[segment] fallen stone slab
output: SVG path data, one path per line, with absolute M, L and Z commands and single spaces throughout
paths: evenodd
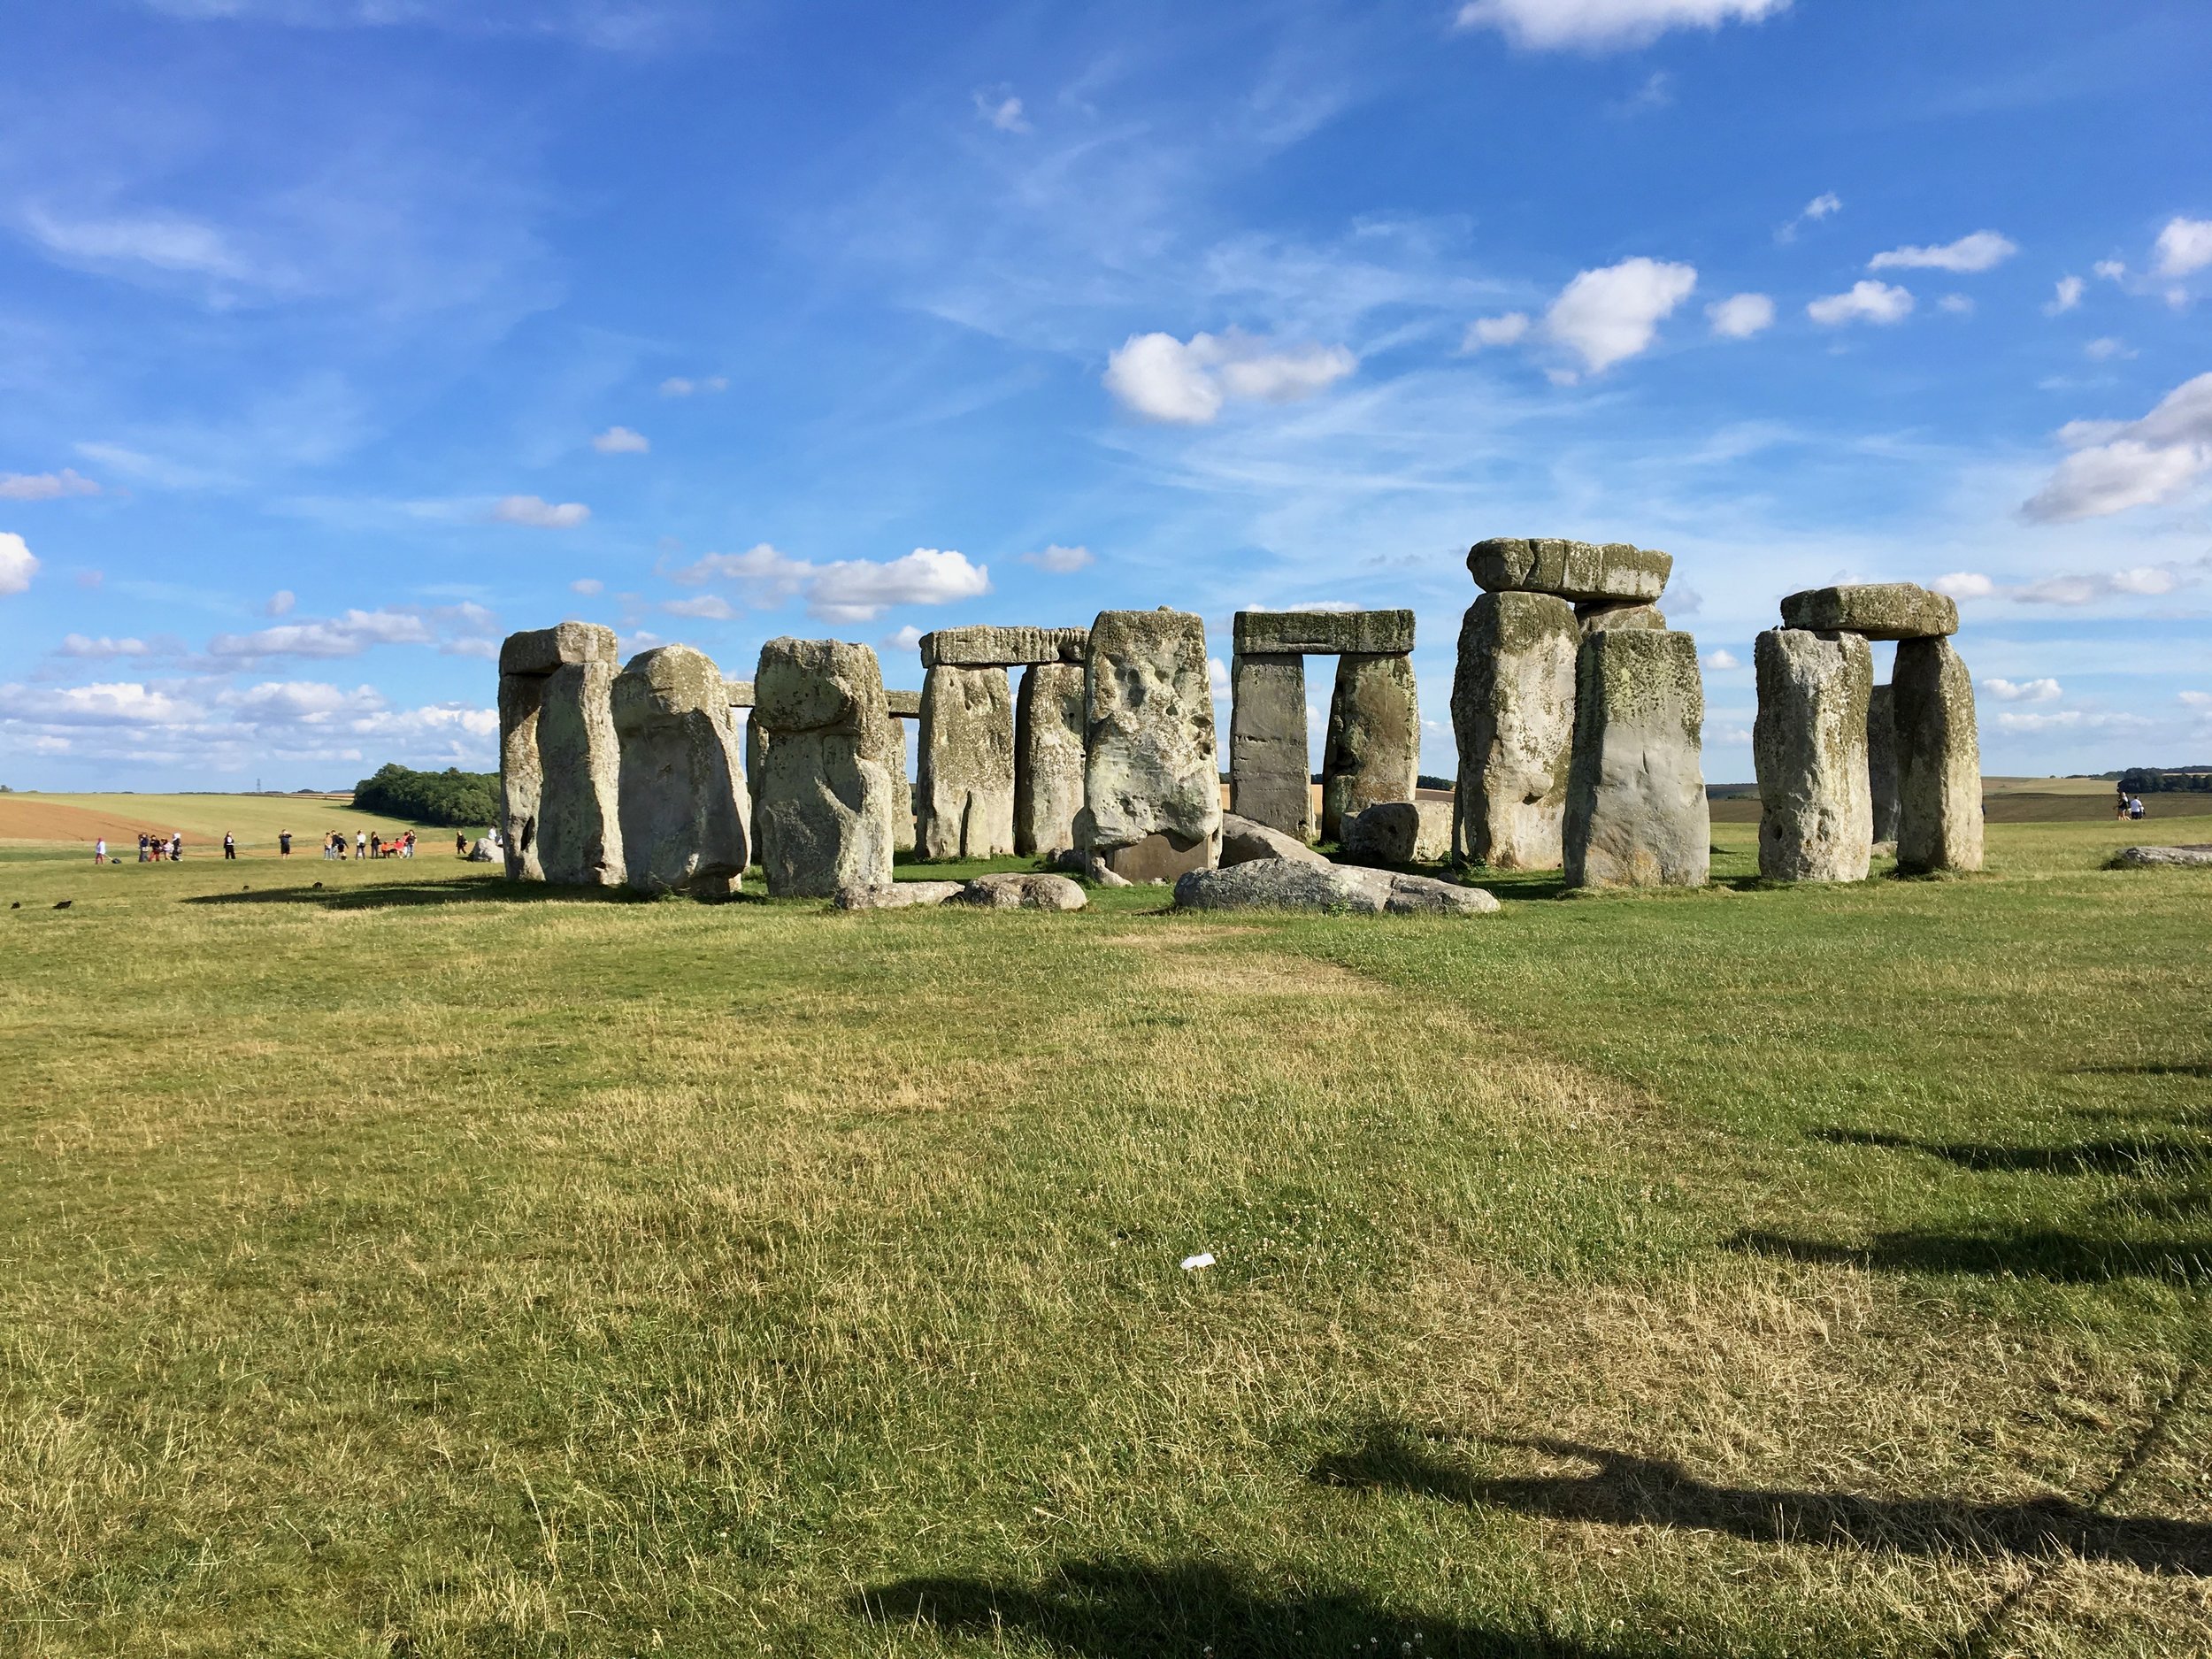
M 1059 870 L 1097 886 L 1111 888 L 1130 887 L 1135 884 L 1109 866 L 1102 857 L 1079 848 L 1071 848 L 1057 854 L 1049 861 Z
M 1281 858 L 1325 864 L 1332 861 L 1299 838 L 1238 814 L 1223 814 L 1220 864 L 1227 866 L 1269 858 Z
M 1848 632 L 1874 640 L 1891 641 L 1947 636 L 1957 632 L 1959 625 L 1956 602 L 1913 583 L 1840 585 L 1801 591 L 1781 600 L 1781 615 L 1785 627 L 1816 632 Z
M 1755 649 L 1757 702 L 1753 739 L 1755 765 L 1762 803 L 1759 838 L 1759 872 L 1770 880 L 1858 882 L 1869 874 L 1873 823 L 1867 748 L 1867 712 L 1872 691 L 1871 649 L 1863 634 L 1778 628 L 1759 634 Z
M 1388 864 L 1440 862 L 1449 854 L 1452 828 L 1451 803 L 1401 801 L 1376 803 L 1345 821 L 1340 839 L 1341 850 L 1348 858 Z
M 1080 910 L 1087 905 L 1087 898 L 1079 884 L 1065 876 L 1042 873 L 1010 872 L 982 876 L 970 881 L 948 898 L 947 902 L 991 909 L 1033 909 L 1062 911 Z
M 2109 863 L 2110 868 L 2212 867 L 2212 844 L 2185 844 L 2171 846 L 2136 846 L 2122 849 Z
M 1555 538 L 1494 538 L 1479 542 L 1469 551 L 1468 566 L 1478 585 L 1490 592 L 1519 591 L 1548 593 L 1575 602 L 1644 603 L 1659 599 L 1671 572 L 1671 555 L 1622 543 L 1597 545 Z
M 933 631 L 922 636 L 919 646 L 923 668 L 1007 668 L 1042 663 L 1082 661 L 1088 631 L 1081 627 L 1004 626 L 977 625 Z
M 1279 655 L 1405 654 L 1415 649 L 1415 613 L 1409 610 L 1379 610 L 1375 611 L 1239 611 L 1233 618 L 1233 647 L 1237 655 Z
M 501 649 L 499 665 L 500 674 L 544 675 L 566 664 L 618 661 L 618 645 L 612 630 L 598 625 L 569 620 L 550 628 L 514 633 L 506 638 Z
M 834 898 L 835 908 L 844 910 L 889 910 L 941 905 L 962 890 L 964 884 L 956 881 L 923 881 L 894 882 L 887 886 L 872 887 L 855 885 L 840 888 Z
M 888 714 L 895 718 L 918 718 L 921 712 L 921 692 L 918 690 L 899 690 L 887 689 L 885 695 Z
M 1177 909 L 1294 910 L 1373 914 L 1480 914 L 1497 911 L 1501 902 L 1489 892 L 1433 879 L 1336 864 L 1286 859 L 1261 859 L 1224 868 L 1191 872 L 1177 880 L 1174 902 Z

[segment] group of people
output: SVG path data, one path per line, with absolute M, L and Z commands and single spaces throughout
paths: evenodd
M 166 838 L 142 832 L 137 838 L 138 863 L 180 861 L 184 844 L 180 833 L 173 832 Z M 119 858 L 111 856 L 106 838 L 103 836 L 95 841 L 95 864 L 119 863 Z M 226 856 L 232 856 L 230 837 L 226 834 Z
M 2119 820 L 2142 820 L 2146 816 L 2146 809 L 2140 796 L 2131 795 L 2124 787 L 2116 786 L 2116 818 Z
M 351 854 L 359 858 L 414 857 L 417 833 L 411 829 L 387 841 L 378 832 L 357 831 Z M 166 837 L 142 833 L 138 837 L 139 863 L 180 861 L 184 841 L 180 831 Z M 323 857 L 342 860 L 349 856 L 347 838 L 342 831 L 332 831 L 324 838 Z M 102 864 L 120 861 L 111 855 L 105 836 L 95 840 L 95 863 Z M 234 861 L 237 856 L 237 844 L 234 834 L 227 830 L 222 838 L 223 858 Z M 278 835 L 280 856 L 288 858 L 292 855 L 293 833 L 286 830 Z
M 352 856 L 361 859 L 378 859 L 388 857 L 413 858 L 416 841 L 415 831 L 408 830 L 399 836 L 388 841 L 376 832 L 357 831 L 353 841 Z M 325 858 L 342 861 L 349 856 L 345 833 L 339 829 L 326 836 L 322 850 Z M 283 840 L 288 842 L 288 833 Z

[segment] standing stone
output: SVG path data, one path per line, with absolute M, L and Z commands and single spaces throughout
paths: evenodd
M 1014 851 L 1014 720 L 1007 673 L 1003 667 L 959 667 L 939 664 L 926 669 L 922 694 L 918 844 L 922 856 L 931 859 L 995 856 Z
M 1189 870 L 1215 867 L 1218 860 L 1222 812 L 1217 753 L 1203 623 L 1199 616 L 1163 609 L 1154 611 L 1108 611 L 1100 613 L 1088 634 L 1085 682 L 1085 804 L 1077 819 L 1077 845 L 1113 873 L 1131 880 L 1172 880 Z
M 1970 671 L 1947 637 L 1908 639 L 1899 643 L 1893 676 L 1898 800 L 1898 868 L 1905 873 L 1979 871 L 1984 860 L 1984 822 L 1976 710 Z
M 763 647 L 757 675 L 754 720 L 764 726 L 759 814 L 762 839 L 760 856 L 771 896 L 833 897 L 843 888 L 886 887 L 892 880 L 894 787 L 882 759 L 888 716 L 876 654 L 864 645 L 780 637 Z
M 503 853 L 510 878 L 588 883 L 622 879 L 618 831 L 613 827 L 613 777 L 619 765 L 603 704 L 617 657 L 615 635 L 604 626 L 572 621 L 550 628 L 516 633 L 503 641 L 499 657 Z M 543 846 L 550 792 L 557 845 L 549 856 Z M 548 696 L 551 696 L 555 753 L 548 754 Z M 570 672 L 589 667 L 604 671 L 590 674 Z
M 1575 733 L 1563 841 L 1565 882 L 1569 887 L 1702 887 L 1709 878 L 1710 844 L 1709 809 L 1701 767 L 1702 690 L 1694 639 L 1688 633 L 1648 629 L 1598 630 L 1584 637 L 1578 652 Z
M 1876 685 L 1870 693 L 1868 713 L 1868 750 L 1872 842 L 1894 844 L 1898 838 L 1899 800 L 1893 685 Z
M 1231 811 L 1307 842 L 1313 839 L 1314 826 L 1303 656 L 1294 654 L 1240 654 L 1233 658 L 1230 767 Z
M 721 677 L 711 659 L 687 646 L 671 644 L 634 656 L 612 683 L 611 700 L 612 724 L 620 749 L 619 823 L 626 884 L 635 892 L 726 895 L 734 889 L 749 859 L 749 799 Z
M 612 631 L 606 631 L 605 658 L 564 664 L 544 679 L 538 730 L 544 778 L 534 844 L 545 881 L 563 885 L 620 887 L 627 878 L 620 822 L 620 744 L 611 715 L 611 693 L 618 674 Z
M 1760 872 L 1770 879 L 1791 881 L 1857 881 L 1869 874 L 1873 826 L 1867 752 L 1867 714 L 1872 687 L 1871 650 L 1859 634 L 1777 628 L 1758 634 L 1755 651 L 1757 699 L 1753 751 L 1762 801 L 1759 843 Z
M 1413 800 L 1417 781 L 1420 732 L 1417 687 L 1409 655 L 1348 653 L 1340 656 L 1324 751 L 1321 836 L 1324 841 L 1338 840 L 1344 818 L 1380 803 Z
M 1559 868 L 1563 859 L 1563 826 L 1575 726 L 1577 654 L 1580 638 L 1574 613 L 1565 601 L 1550 595 L 1512 591 L 1483 594 L 1467 611 L 1460 636 L 1451 710 L 1459 753 L 1455 850 L 1469 860 L 1499 869 L 1540 870 Z
M 1024 673 L 1017 699 L 1015 733 L 1014 849 L 1018 854 L 1047 857 L 1075 847 L 1075 819 L 1084 803 L 1084 669 L 1079 662 L 1032 664 Z
M 769 736 L 756 708 L 749 709 L 743 733 L 743 764 L 751 808 L 749 817 L 749 842 L 755 862 L 759 862 L 762 842 L 759 811 L 764 763 Z
M 905 723 L 894 710 L 890 723 L 891 747 L 887 749 L 885 763 L 890 772 L 892 793 L 892 833 L 894 851 L 912 851 L 918 843 L 912 782 L 909 772 L 908 750 Z M 918 714 L 918 694 L 909 694 L 916 700 L 914 713 Z
M 501 839 L 507 878 L 511 880 L 544 879 L 535 837 L 544 784 L 539 728 L 545 680 L 541 675 L 501 674 L 497 687 L 500 733 Z

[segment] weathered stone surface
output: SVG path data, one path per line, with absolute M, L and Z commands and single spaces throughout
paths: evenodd
M 1709 874 L 1710 815 L 1701 765 L 1703 697 L 1694 638 L 1687 633 L 1637 629 L 1598 631 L 1584 637 L 1578 652 L 1575 736 L 1563 836 L 1564 878 L 1569 887 L 1703 887 Z
M 749 821 L 749 844 L 756 862 L 760 861 L 762 844 L 759 809 L 762 792 L 764 763 L 769 739 L 765 726 L 757 715 L 749 715 L 743 726 L 742 749 L 744 767 L 751 808 Z
M 1345 820 L 1340 844 L 1347 859 L 1389 864 L 1440 862 L 1449 856 L 1453 810 L 1450 803 L 1424 801 L 1380 803 Z
M 911 851 L 918 843 L 913 787 L 908 770 L 907 734 L 904 724 L 895 718 L 886 718 L 877 728 L 875 740 L 863 746 L 863 756 L 878 761 L 885 769 L 891 788 L 890 810 L 894 851 Z
M 844 642 L 781 638 L 764 645 L 756 679 L 757 703 L 752 720 L 763 726 L 760 802 L 761 860 L 772 896 L 831 896 L 847 887 L 878 887 L 891 884 L 894 787 L 880 757 L 888 722 L 876 656 L 868 647 Z
M 710 658 L 687 646 L 672 645 L 649 650 L 633 657 L 613 681 L 610 696 L 612 725 L 619 749 L 618 819 L 626 883 L 635 891 L 726 893 L 749 862 L 749 799 L 719 672 Z
M 922 697 L 918 801 L 918 845 L 924 858 L 998 856 L 1014 850 L 1015 733 L 1012 703 L 1005 669 L 938 665 L 926 671 Z
M 1754 755 L 1762 802 L 1759 848 L 1761 874 L 1771 879 L 1795 881 L 1857 881 L 1868 875 L 1873 836 L 1867 753 L 1866 718 L 1872 688 L 1871 651 L 1863 635 L 1782 629 L 1763 632 L 1755 642 L 1757 710 L 1754 730 Z
M 503 673 L 497 686 L 500 738 L 501 833 L 504 841 L 506 872 L 510 879 L 542 879 L 542 871 L 534 839 L 543 787 L 543 769 L 538 734 L 545 676 Z
M 1893 686 L 1877 684 L 1870 693 L 1867 719 L 1869 780 L 1873 841 L 1877 856 L 1893 856 L 1898 833 L 1899 798 Z M 1884 842 L 1892 843 L 1889 855 L 1883 854 L 1880 849 Z
M 1581 634 L 1567 602 L 1548 594 L 1485 593 L 1467 610 L 1460 635 L 1451 711 L 1458 750 L 1456 853 L 1474 863 L 1510 870 L 1555 870 L 1563 861 L 1563 826 L 1574 729 L 1576 659 Z
M 1956 602 L 1912 583 L 1837 585 L 1791 594 L 1780 603 L 1784 627 L 1813 632 L 1849 632 L 1879 641 L 1947 636 L 1958 631 Z
M 1468 566 L 1477 583 L 1488 592 L 1521 591 L 1547 593 L 1576 602 L 1642 603 L 1659 599 L 1672 569 L 1671 555 L 1622 543 L 1595 545 L 1555 538 L 1494 538 L 1478 543 L 1469 551 Z
M 918 718 L 921 711 L 921 695 L 919 691 L 886 689 L 886 700 L 888 713 L 895 718 Z
M 594 660 L 564 665 L 542 679 L 538 740 L 544 777 L 533 845 L 543 879 L 558 885 L 623 886 L 626 873 L 620 825 L 620 745 L 611 713 L 611 692 L 620 669 L 612 661 Z
M 2187 844 L 2173 846 L 2136 846 L 2122 849 L 2110 862 L 2113 868 L 2212 867 L 2212 844 Z
M 1014 810 L 1013 846 L 1017 854 L 1048 856 L 1075 846 L 1075 819 L 1082 806 L 1084 786 L 1084 669 L 1079 662 L 1032 664 L 1023 674 L 1015 708 Z
M 1236 814 L 1303 841 L 1311 840 L 1314 827 L 1303 656 L 1294 654 L 1261 654 L 1239 651 L 1232 668 L 1233 703 L 1230 753 L 1230 808 Z
M 1279 857 L 1323 864 L 1331 862 L 1304 841 L 1233 812 L 1224 813 L 1219 862 L 1225 867 L 1263 858 Z
M 1133 880 L 1175 878 L 1189 869 L 1211 867 L 1217 862 L 1222 810 L 1217 755 L 1202 619 L 1164 608 L 1156 611 L 1102 611 L 1089 630 L 1086 676 L 1086 803 L 1077 819 L 1077 844 L 1100 857 L 1115 872 Z
M 1947 638 L 1904 639 L 1898 645 L 1892 684 L 1898 795 L 1898 869 L 1907 874 L 1980 871 L 1984 856 L 1984 817 L 1974 691 L 1968 666 Z
M 500 844 L 489 837 L 480 837 L 472 844 L 466 858 L 466 862 L 488 864 L 503 862 L 503 853 Z
M 1343 819 L 1381 802 L 1413 800 L 1417 780 L 1420 730 L 1417 686 L 1409 657 L 1402 655 L 1340 655 L 1324 751 L 1320 837 L 1326 841 L 1340 839 Z
M 1176 882 L 1175 906 L 1190 910 L 1274 910 L 1409 914 L 1481 914 L 1498 910 L 1500 902 L 1487 891 L 1423 877 L 1317 862 L 1279 858 L 1250 861 L 1233 866 L 1187 873 Z
M 568 620 L 551 628 L 520 632 L 509 635 L 502 646 L 499 662 L 500 674 L 545 675 L 565 664 L 593 662 L 617 663 L 619 655 L 613 630 L 599 625 Z
M 1409 610 L 1333 611 L 1239 611 L 1233 619 L 1233 646 L 1236 655 L 1404 655 L 1415 649 L 1415 613 Z
M 724 686 L 726 701 L 732 710 L 749 710 L 754 706 L 755 699 L 754 684 L 749 681 L 725 680 Z
M 1087 631 L 1081 627 L 1056 628 L 978 625 L 933 631 L 919 641 L 922 664 L 926 670 L 943 666 L 971 668 L 1025 666 L 1032 664 L 1081 661 L 1085 653 Z
M 991 909 L 1034 909 L 1065 912 L 1085 909 L 1088 900 L 1079 884 L 1065 876 L 1044 873 L 1010 872 L 982 876 L 965 884 L 947 902 Z
M 887 910 L 941 905 L 962 891 L 963 882 L 919 880 L 892 883 L 877 887 L 849 886 L 840 889 L 834 898 L 835 908 L 845 910 Z
M 1597 602 L 1585 602 L 1575 606 L 1575 615 L 1580 630 L 1586 634 L 1610 629 L 1667 630 L 1668 626 L 1664 614 L 1655 605 L 1644 603 L 1615 603 Z

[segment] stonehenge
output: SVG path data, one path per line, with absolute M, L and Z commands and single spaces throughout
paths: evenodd
M 613 631 L 595 625 L 571 622 L 512 635 L 502 645 L 498 702 L 501 740 L 502 842 L 508 877 L 580 885 L 622 885 L 625 871 L 618 804 L 618 752 L 609 705 L 618 653 Z
M 1758 845 L 1761 876 L 1781 881 L 1858 881 L 1869 873 L 1873 824 L 1867 750 L 1867 712 L 1872 687 L 1871 648 L 1861 634 L 1784 628 L 1763 632 L 1754 643 L 1758 707 L 1754 727 L 1754 757 L 1762 807 Z
M 619 752 L 618 812 L 626 885 L 635 892 L 722 895 L 733 891 L 750 860 L 749 795 L 723 680 L 713 662 L 692 648 L 672 644 L 639 653 L 614 679 L 609 702 Z
M 1984 858 L 1984 824 L 1976 711 L 1971 678 L 1963 660 L 1947 637 L 1921 637 L 1899 641 L 1892 680 L 1897 796 L 1897 860 L 1904 874 L 1979 871 Z
M 771 897 L 834 895 L 846 887 L 880 887 L 891 884 L 894 792 L 886 763 L 895 739 L 875 653 L 864 645 L 780 637 L 763 646 L 756 682 L 757 701 L 753 718 L 765 728 L 759 802 L 760 860 Z
M 1040 749 L 1029 752 L 1018 741 L 1016 710 L 1006 672 L 1010 667 L 1025 667 L 1025 691 L 1038 668 L 1076 664 L 1083 657 L 1085 629 L 977 626 L 933 631 L 919 641 L 925 678 L 918 707 L 920 727 L 917 844 L 924 858 L 990 857 L 1020 849 L 1017 829 L 1018 803 L 1026 796 L 1033 807 L 1032 834 L 1044 834 L 1039 851 L 1072 843 L 1071 832 L 1055 823 L 1054 815 L 1067 807 L 1064 745 L 1053 738 L 1050 699 L 1041 688 L 1028 695 L 1033 715 L 1042 717 Z M 1043 780 L 1025 775 L 1040 758 L 1048 770 Z M 1064 690 L 1066 675 L 1055 680 Z
M 1639 627 L 1597 630 L 1583 637 L 1577 657 L 1576 724 L 1563 832 L 1563 861 L 1567 887 L 1703 887 L 1709 874 L 1710 815 L 1701 764 L 1703 696 L 1694 639 L 1688 633 Z
M 1054 662 L 1032 664 L 1024 672 L 1015 705 L 1013 850 L 1019 855 L 1048 857 L 1075 847 L 1075 821 L 1083 803 L 1085 783 L 1084 669 L 1080 662 Z
M 1078 849 L 1116 875 L 1133 881 L 1173 880 L 1189 872 L 1218 864 L 1222 813 L 1215 728 L 1202 618 L 1162 607 L 1156 611 L 1101 611 L 1087 634 L 1085 680 L 1085 803 L 1075 821 Z
M 1896 842 L 1899 805 L 1893 685 L 1874 685 L 1870 696 L 1867 718 L 1869 787 L 1872 821 L 1871 838 L 1877 846 Z

